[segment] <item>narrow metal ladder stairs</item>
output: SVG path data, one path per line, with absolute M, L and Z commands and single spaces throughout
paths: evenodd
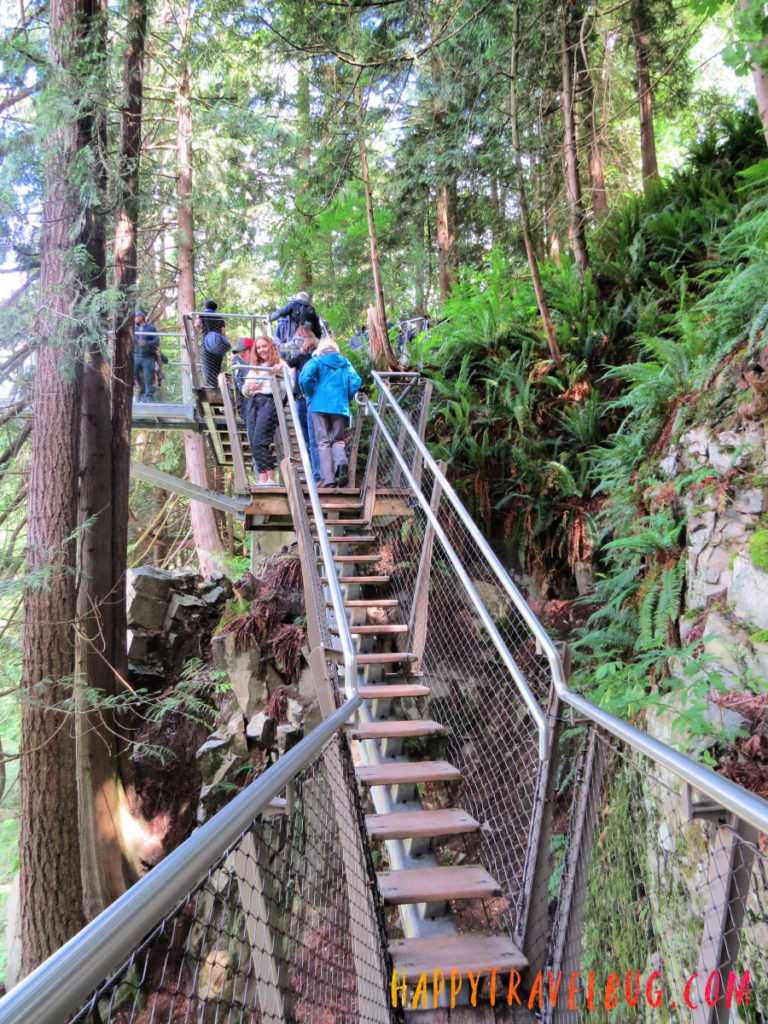
M 387 793 L 390 810 L 366 815 L 366 825 L 371 841 L 402 841 L 405 847 L 407 867 L 378 871 L 378 885 L 385 905 L 411 909 L 411 922 L 418 919 L 417 935 L 390 940 L 389 950 L 399 977 L 412 985 L 426 972 L 431 984 L 432 972 L 439 969 L 447 979 L 457 969 L 465 979 L 469 970 L 521 971 L 528 965 L 525 956 L 505 934 L 457 933 L 448 908 L 453 900 L 480 900 L 501 894 L 497 881 L 480 865 L 439 866 L 431 845 L 437 837 L 474 833 L 481 824 L 459 806 L 432 810 L 423 809 L 417 787 L 423 783 L 443 784 L 460 782 L 461 772 L 445 760 L 410 761 L 404 743 L 409 739 L 443 734 L 444 726 L 420 714 L 417 702 L 427 703 L 430 691 L 409 668 L 418 657 L 412 652 L 393 649 L 392 638 L 405 636 L 409 627 L 396 621 L 399 600 L 370 595 L 371 588 L 379 589 L 390 581 L 388 574 L 375 571 L 380 559 L 376 532 L 362 516 L 362 504 L 358 495 L 347 491 L 320 496 L 352 638 L 356 641 L 358 673 L 355 687 L 364 700 L 362 715 L 349 734 L 351 740 L 375 745 L 373 763 L 356 765 L 358 785 Z M 386 609 L 388 623 L 372 622 L 370 611 Z

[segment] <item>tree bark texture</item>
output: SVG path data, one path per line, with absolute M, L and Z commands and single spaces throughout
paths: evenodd
M 374 214 L 373 204 L 364 132 L 364 112 L 361 86 L 356 85 L 356 112 L 362 177 L 364 188 L 376 309 L 379 330 L 378 335 L 382 355 L 388 369 L 395 371 L 400 368 L 397 358 L 392 349 L 388 336 L 387 323 Z M 372 357 L 375 345 L 370 345 Z
M 565 176 L 571 240 L 575 260 L 581 280 L 583 281 L 589 262 L 585 228 L 585 217 L 579 169 L 574 96 L 574 63 L 571 57 L 572 47 L 570 27 L 571 23 L 571 10 L 567 5 L 561 9 L 561 56 L 563 133 Z
M 442 302 L 446 301 L 458 277 L 459 264 L 457 250 L 457 224 L 456 220 L 457 192 L 456 175 L 446 175 L 445 170 L 441 170 L 436 189 L 436 220 L 438 263 L 438 281 Z M 436 47 L 431 50 L 431 73 L 436 96 L 433 107 L 433 118 L 439 154 L 444 151 L 441 137 L 445 129 L 445 115 L 439 99 L 439 95 L 443 78 L 443 70 L 439 51 Z
M 598 223 L 608 214 L 607 194 L 605 183 L 603 151 L 601 143 L 601 135 L 596 106 L 596 99 L 594 85 L 584 42 L 584 21 L 582 22 L 579 41 L 575 50 L 575 62 L 577 77 L 577 91 L 581 98 L 586 139 L 589 180 L 593 216 Z
M 86 143 L 76 120 L 60 118 L 45 137 L 43 229 L 41 263 L 41 304 L 37 324 L 40 339 L 33 394 L 33 422 L 28 514 L 27 582 L 24 605 L 23 668 L 22 684 L 28 698 L 22 702 L 20 760 L 20 901 L 23 974 L 28 973 L 84 925 L 81 882 L 73 717 L 53 708 L 71 697 L 74 668 L 73 624 L 75 617 L 75 586 L 77 498 L 82 367 L 75 342 L 67 333 L 75 318 L 80 289 L 67 256 L 84 223 L 70 171 Z M 81 0 L 52 0 L 50 10 L 52 88 L 73 96 L 77 84 L 70 79 L 71 68 L 82 49 L 87 13 Z
M 182 73 L 177 98 L 177 172 L 179 207 L 178 212 L 178 309 L 180 320 L 180 331 L 184 331 L 183 316 L 194 311 L 194 242 L 190 142 L 192 134 L 191 97 L 191 66 L 187 48 L 189 44 L 192 9 L 190 4 L 185 8 L 179 24 L 182 41 Z M 201 575 L 207 577 L 219 568 L 220 557 L 224 549 L 212 508 L 200 502 L 190 501 L 190 516 Z M 185 432 L 186 478 L 202 487 L 208 487 L 204 440 L 202 435 Z
M 641 164 L 644 189 L 647 191 L 652 180 L 658 177 L 658 169 L 656 153 L 649 55 L 649 45 L 646 8 L 643 0 L 631 0 L 631 11 L 632 35 L 635 54 L 640 125 Z

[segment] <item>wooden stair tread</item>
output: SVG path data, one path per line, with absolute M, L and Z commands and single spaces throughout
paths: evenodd
M 325 525 L 328 526 L 360 527 L 369 528 L 370 524 L 368 520 L 361 518 L 329 519 L 325 517 Z M 333 510 L 325 510 L 329 512 Z
M 382 872 L 376 873 L 381 895 L 385 902 L 399 904 L 408 904 L 460 899 L 485 898 L 499 895 L 501 891 L 498 882 L 480 865 L 462 865 L 451 867 L 434 867 Z
M 354 726 L 351 730 L 350 735 L 353 739 L 370 739 L 423 736 L 443 732 L 445 727 L 441 724 L 430 720 L 396 720 L 376 720 Z
M 424 972 L 431 979 L 433 970 L 440 970 L 447 979 L 452 969 L 457 969 L 466 977 L 466 971 L 476 972 L 497 967 L 503 974 L 515 969 L 520 971 L 528 965 L 528 960 L 507 936 L 478 933 L 469 933 L 394 940 L 389 943 L 388 949 L 393 961 L 393 967 L 399 972 L 404 970 L 407 983 L 416 982 Z
M 376 584 L 383 584 L 389 582 L 390 576 L 337 576 L 338 582 L 343 583 Z M 328 583 L 328 577 L 323 575 L 320 579 L 320 583 Z
M 358 782 L 369 786 L 410 784 L 422 782 L 447 782 L 461 779 L 461 771 L 446 761 L 401 761 L 389 760 L 377 764 L 356 766 L 355 771 Z
M 333 555 L 333 562 L 339 564 L 358 563 L 375 563 L 381 560 L 380 554 L 376 553 L 374 554 L 361 554 Z M 323 559 L 323 555 L 316 556 L 316 561 L 321 562 Z
M 451 835 L 473 832 L 479 829 L 479 823 L 465 811 L 457 808 L 435 810 L 409 811 L 367 815 L 365 821 L 370 837 L 380 839 L 397 839 Z
M 394 607 L 399 605 L 399 600 L 387 598 L 386 599 L 365 598 L 344 600 L 344 607 L 353 608 L 380 607 Z M 333 607 L 333 604 L 330 600 L 325 602 L 326 607 Z
M 377 542 L 378 538 L 374 535 L 354 534 L 347 535 L 328 534 L 328 540 L 331 545 L 334 545 L 343 543 L 347 544 L 351 543 L 360 544 Z
M 431 691 L 429 687 L 418 684 L 386 684 L 384 685 L 364 685 L 357 688 L 358 694 L 365 699 L 384 699 L 425 696 L 429 695 Z
M 357 655 L 357 665 L 376 664 L 389 664 L 391 663 L 415 661 L 418 657 L 414 652 L 365 652 Z
M 408 624 L 388 624 L 384 625 L 366 624 L 367 625 L 351 626 L 349 628 L 350 633 L 354 635 L 370 635 L 399 634 L 408 632 Z M 339 634 L 338 627 L 331 627 L 331 634 Z

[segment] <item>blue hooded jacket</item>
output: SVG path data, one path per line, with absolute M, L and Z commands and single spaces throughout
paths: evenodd
M 350 400 L 362 385 L 362 380 L 350 362 L 343 356 L 332 351 L 327 351 L 318 356 L 313 356 L 302 369 L 299 379 L 299 386 L 309 399 L 312 412 L 350 416 Z

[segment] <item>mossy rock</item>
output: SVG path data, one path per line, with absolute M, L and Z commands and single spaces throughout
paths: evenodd
M 757 530 L 750 538 L 749 544 L 750 556 L 753 564 L 757 567 L 764 569 L 768 569 L 768 530 Z

